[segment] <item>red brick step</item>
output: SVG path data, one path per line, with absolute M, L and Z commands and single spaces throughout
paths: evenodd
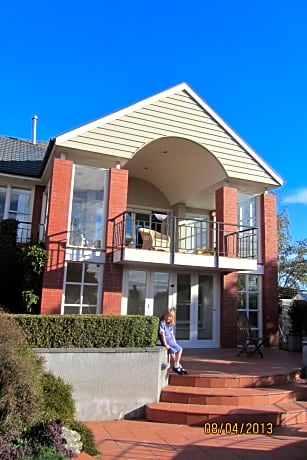
M 278 388 L 213 388 L 195 387 L 177 386 L 169 385 L 162 390 L 161 394 L 160 401 L 165 402 L 169 402 L 191 404 L 216 405 L 251 407 L 259 405 L 268 405 L 276 403 L 287 402 L 294 401 L 298 399 L 302 399 L 303 395 L 307 400 L 307 389 L 300 391 L 300 397 L 297 396 L 299 390 L 297 386 L 289 385 L 285 385 Z
M 162 402 L 154 404 L 148 404 L 145 409 L 146 419 L 152 421 L 157 422 L 192 425 L 202 426 L 206 423 L 229 423 L 233 424 L 252 423 L 265 424 L 270 423 L 274 426 L 302 423 L 307 423 L 307 402 L 300 402 L 296 401 L 286 403 L 263 406 L 254 406 L 253 408 L 233 406 L 209 405 L 174 403 Z
M 256 387 L 263 387 L 275 385 L 279 385 L 295 381 L 298 377 L 298 371 L 294 371 L 275 375 L 245 375 L 221 374 L 195 373 L 182 376 L 174 373 L 170 373 L 169 378 L 169 384 L 176 386 L 207 387 L 205 388 L 233 388 Z

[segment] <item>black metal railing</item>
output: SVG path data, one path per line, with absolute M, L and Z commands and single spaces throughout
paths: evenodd
M 33 223 L 29 222 L 22 221 L 18 221 L 17 236 L 17 243 L 21 244 L 25 244 L 31 241 L 35 241 L 44 242 L 45 234 L 45 229 L 44 224 Z
M 258 255 L 258 235 L 257 228 L 244 226 L 222 222 L 218 222 L 200 218 L 184 218 L 172 216 L 167 216 L 160 222 L 150 222 L 150 220 L 139 221 L 134 221 L 129 212 L 125 212 L 112 219 L 113 229 L 112 250 L 121 249 L 126 247 L 148 249 L 152 249 L 175 252 L 213 255 L 240 258 L 256 259 Z

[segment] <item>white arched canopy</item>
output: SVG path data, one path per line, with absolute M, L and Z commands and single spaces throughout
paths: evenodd
M 210 208 L 214 205 L 213 191 L 216 187 L 216 185 L 227 178 L 224 169 L 218 160 L 206 149 L 197 143 L 180 137 L 164 137 L 151 142 L 140 149 L 136 152 L 132 159 L 127 162 L 124 167 L 129 170 L 129 177 L 137 178 L 151 183 L 162 192 L 171 205 L 182 202 L 191 207 Z

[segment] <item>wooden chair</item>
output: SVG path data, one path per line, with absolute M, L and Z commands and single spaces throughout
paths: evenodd
M 250 359 L 254 354 L 259 354 L 263 359 L 263 354 L 260 348 L 262 347 L 269 338 L 270 337 L 257 337 L 253 331 L 250 324 L 249 319 L 245 312 L 240 312 L 237 317 L 237 328 L 239 345 L 242 347 L 237 356 L 239 356 L 245 352 Z

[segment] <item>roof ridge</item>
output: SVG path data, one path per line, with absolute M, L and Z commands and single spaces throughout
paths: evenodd
M 25 139 L 12 136 L 0 135 L 0 138 L 5 139 L 16 140 L 14 141 L 24 142 L 30 144 L 34 146 L 40 144 L 48 144 L 49 142 L 48 140 L 44 141 L 37 141 L 34 145 L 31 139 Z

